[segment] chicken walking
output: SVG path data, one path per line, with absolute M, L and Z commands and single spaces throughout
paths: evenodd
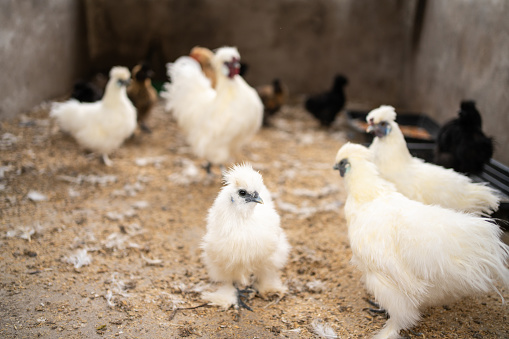
M 129 82 L 130 76 L 129 70 L 124 67 L 113 67 L 110 72 L 110 77 L 102 100 L 92 103 L 81 103 L 76 100 L 72 99 L 62 103 L 54 103 L 51 109 L 50 116 L 55 118 L 62 130 L 71 134 L 81 146 L 89 150 L 102 154 L 102 159 L 107 166 L 112 166 L 112 161 L 107 156 L 122 145 L 125 139 L 132 135 L 136 127 L 136 109 L 129 100 L 126 93 L 126 87 Z
M 346 144 L 338 151 L 335 161 L 335 167 L 343 178 L 347 192 L 347 199 L 344 207 L 352 256 L 352 262 L 362 273 L 367 290 L 374 294 L 376 300 L 388 313 L 390 318 L 376 338 L 383 339 L 399 338 L 399 330 L 412 328 L 420 319 L 420 311 L 424 306 L 438 305 L 449 300 L 476 294 L 495 291 L 500 294 L 495 285 L 498 279 L 509 287 L 509 271 L 506 266 L 509 255 L 509 247 L 500 240 L 501 231 L 495 223 L 488 219 L 410 200 L 398 192 L 393 184 L 381 178 L 375 165 L 369 160 L 370 152 L 362 145 Z

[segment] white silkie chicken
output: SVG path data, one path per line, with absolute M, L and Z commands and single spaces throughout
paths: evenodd
M 127 68 L 118 66 L 112 68 L 110 72 L 110 79 L 107 84 L 102 100 L 91 103 L 81 103 L 75 99 L 60 103 L 54 103 L 51 109 L 50 116 L 55 118 L 62 130 L 71 134 L 81 146 L 91 151 L 101 154 L 104 162 L 107 166 L 112 166 L 112 161 L 107 156 L 122 145 L 125 139 L 132 135 L 136 127 L 136 109 L 128 98 L 126 92 L 126 86 L 130 80 L 130 73 Z
M 263 115 L 263 105 L 255 90 L 247 84 L 239 74 L 240 64 L 240 56 L 236 48 L 230 47 L 222 47 L 217 50 L 212 59 L 212 64 L 217 78 L 216 89 L 212 88 L 210 80 L 203 73 L 200 64 L 193 58 L 186 56 L 181 57 L 172 64 L 168 64 L 168 75 L 171 79 L 171 83 L 165 84 L 165 91 L 160 95 L 166 99 L 166 111 L 172 111 L 178 125 L 183 132 L 194 153 L 208 162 L 207 167 L 209 173 L 211 164 L 222 165 L 244 145 L 248 143 L 252 137 L 261 127 Z
M 500 199 L 495 190 L 481 183 L 475 183 L 469 178 L 450 169 L 425 162 L 418 158 L 412 157 L 408 149 L 403 135 L 396 121 L 396 112 L 392 106 L 381 106 L 368 114 L 366 119 L 369 125 L 367 131 L 372 133 L 376 136 L 369 148 L 374 162 L 383 178 L 395 184 L 398 191 L 409 198 L 428 204 L 439 205 L 446 208 L 483 215 L 489 214 L 497 210 Z
M 420 309 L 426 306 L 435 305 L 465 296 L 493 291 L 499 292 L 494 284 L 499 279 L 509 287 L 509 271 L 506 266 L 509 253 L 509 247 L 500 240 L 501 229 L 489 219 L 411 200 L 397 192 L 393 184 L 381 178 L 375 165 L 369 159 L 370 155 L 367 147 L 347 143 L 338 151 L 335 161 L 335 167 L 343 178 L 347 192 L 345 212 L 352 255 L 352 262 L 362 273 L 367 290 L 373 294 L 376 300 L 388 313 L 390 317 L 383 329 L 374 338 L 399 338 L 398 334 L 401 329 L 408 329 L 414 326 L 420 318 Z
M 203 259 L 211 279 L 221 284 L 217 291 L 204 293 L 203 298 L 212 304 L 227 309 L 231 306 L 237 307 L 246 307 L 240 298 L 238 287 L 250 286 L 252 274 L 254 278 L 254 287 L 263 298 L 272 293 L 284 294 L 287 289 L 282 283 L 279 276 L 279 271 L 286 263 L 290 247 L 285 234 L 280 225 L 280 218 L 274 207 L 270 194 L 263 182 L 262 176 L 248 164 L 233 166 L 225 175 L 225 184 L 209 211 L 207 221 L 207 231 L 202 243 Z

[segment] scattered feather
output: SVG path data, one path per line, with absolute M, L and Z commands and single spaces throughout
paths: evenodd
M 292 192 L 294 195 L 299 196 L 311 198 L 320 198 L 337 193 L 339 190 L 336 186 L 330 185 L 329 185 L 319 190 L 301 189 L 294 189 Z
M 68 182 L 80 185 L 80 184 L 84 183 L 97 184 L 101 186 L 104 186 L 108 184 L 115 183 L 117 180 L 117 176 L 113 175 L 81 175 L 81 174 L 76 177 L 68 176 L 64 175 L 58 176 L 59 179 Z
M 43 229 L 41 225 L 37 223 L 33 226 L 21 226 L 13 230 L 10 230 L 6 232 L 6 237 L 9 238 L 16 237 L 27 240 L 30 242 L 33 235 L 37 234 L 41 234 Z
M 124 219 L 124 215 L 122 213 L 116 212 L 107 212 L 105 217 L 112 221 L 120 221 Z
M 148 207 L 149 205 L 150 204 L 146 201 L 137 201 L 132 204 L 132 206 L 133 208 L 138 209 L 143 209 Z
M 134 236 L 143 233 L 144 231 L 140 225 L 136 223 L 133 223 L 129 225 L 123 227 L 123 231 L 127 234 L 131 236 Z
M 114 307 L 115 305 L 112 300 L 113 300 L 113 292 L 110 290 L 108 290 L 105 296 L 105 298 L 107 302 L 110 307 Z
M 115 232 L 111 234 L 110 234 L 103 243 L 104 247 L 108 249 L 115 250 L 124 250 L 128 248 L 142 248 L 139 244 L 129 241 L 131 237 L 131 235 Z
M 162 266 L 163 262 L 161 259 L 150 259 L 146 257 L 142 254 L 141 256 L 144 261 L 145 261 L 147 265 Z
M 149 165 L 153 165 L 157 168 L 161 168 L 161 163 L 166 160 L 166 156 L 158 156 L 154 157 L 149 157 L 137 158 L 135 159 L 135 163 L 136 165 L 141 167 Z
M 326 284 L 323 281 L 319 280 L 314 280 L 309 282 L 305 285 L 307 290 L 310 292 L 315 293 L 319 293 L 323 292 L 326 288 Z
M 113 196 L 135 196 L 139 193 L 138 192 L 144 189 L 144 185 L 139 181 L 137 181 L 133 184 L 128 184 L 124 185 L 123 189 L 119 190 L 114 190 L 112 193 Z
M 87 249 L 79 249 L 73 254 L 68 257 L 64 257 L 64 261 L 70 264 L 74 265 L 74 266 L 77 270 L 83 266 L 91 265 L 90 264 L 92 261 L 92 257 L 87 253 Z
M 323 212 L 338 212 L 340 207 L 344 204 L 340 201 L 326 202 L 321 204 L 316 207 L 311 207 L 304 204 L 302 206 L 298 206 L 294 204 L 277 199 L 277 203 L 278 207 L 283 211 L 299 216 L 301 218 L 306 218 L 318 213 Z
M 183 185 L 185 186 L 200 181 L 200 170 L 192 161 L 188 159 L 182 158 L 180 161 L 183 168 L 180 173 L 174 173 L 168 176 L 169 180 L 179 185 Z
M 312 329 L 315 334 L 322 338 L 331 339 L 335 338 L 339 338 L 331 326 L 326 323 L 325 323 L 320 319 L 315 319 L 311 324 Z
M 0 150 L 6 150 L 12 148 L 18 141 L 19 137 L 16 136 L 10 133 L 4 133 L 0 139 Z
M 32 190 L 30 190 L 27 195 L 27 198 L 30 200 L 35 202 L 46 201 L 48 200 L 48 197 L 45 195 L 39 192 Z
M 73 198 L 78 197 L 82 194 L 78 191 L 70 187 L 68 189 L 68 193 L 69 197 Z
M 110 289 L 108 289 L 104 297 L 110 307 L 115 307 L 114 299 L 116 299 L 115 295 L 119 295 L 123 297 L 130 297 L 130 295 L 126 292 L 127 288 L 126 284 L 122 281 L 123 280 L 117 279 L 118 273 L 118 272 L 114 272 L 111 279 L 106 282 L 110 284 Z

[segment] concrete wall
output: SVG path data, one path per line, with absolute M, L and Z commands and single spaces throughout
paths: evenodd
M 83 6 L 78 0 L 1 0 L 0 5 L 0 67 L 2 71 L 2 76 L 0 80 L 0 119 L 7 119 L 29 109 L 45 100 L 52 99 L 69 91 L 75 79 L 83 74 L 88 64 L 87 58 Z
M 494 158 L 509 165 L 509 5 L 508 1 L 491 0 L 481 1 L 452 0 L 428 0 L 423 22 L 422 35 L 413 55 L 406 64 L 406 93 L 404 105 L 426 112 L 441 123 L 457 116 L 460 100 L 471 99 L 477 101 L 477 106 L 483 117 L 483 128 L 486 134 L 495 137 L 497 143 Z
M 92 63 L 98 70 L 105 71 L 115 63 L 133 65 L 146 56 L 152 47 L 155 54 L 152 59 L 157 74 L 164 76 L 166 63 L 188 53 L 193 46 L 200 45 L 211 48 L 232 45 L 238 46 L 243 60 L 251 66 L 245 80 L 254 85 L 268 83 L 275 77 L 280 77 L 287 83 L 293 93 L 305 93 L 324 90 L 330 86 L 336 72 L 345 73 L 350 79 L 349 91 L 356 101 L 376 102 L 397 101 L 401 93 L 404 57 L 404 45 L 408 42 L 414 1 L 388 0 L 380 2 L 367 0 L 289 0 L 267 1 L 238 0 L 234 1 L 200 0 L 185 1 L 173 0 L 144 1 L 126 0 L 120 2 L 105 0 L 86 0 L 90 48 Z
M 0 3 L 0 62 L 4 75 L 0 81 L 0 90 L 3 95 L 0 105 L 0 119 L 9 118 L 39 103 L 68 93 L 74 80 L 89 70 L 107 72 L 112 65 L 131 66 L 151 54 L 150 58 L 160 80 L 165 80 L 165 64 L 188 52 L 195 44 L 212 48 L 228 45 L 238 46 L 243 59 L 250 67 L 245 79 L 253 85 L 267 83 L 277 76 L 288 84 L 293 94 L 318 92 L 328 88 L 336 72 L 345 74 L 350 80 L 347 90 L 348 106 L 372 108 L 382 104 L 391 104 L 399 109 L 425 112 L 442 123 L 456 116 L 460 99 L 475 99 L 484 118 L 486 133 L 495 137 L 498 143 L 495 158 L 509 165 L 509 132 L 509 92 L 509 2 L 501 0 L 383 0 L 279 0 L 275 1 L 165 0 L 150 1 L 132 0 L 5 0 Z

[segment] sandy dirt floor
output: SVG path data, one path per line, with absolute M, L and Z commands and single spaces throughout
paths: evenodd
M 336 151 L 351 135 L 342 116 L 330 130 L 323 130 L 298 104 L 284 108 L 273 120 L 272 127 L 261 130 L 236 161 L 249 161 L 261 174 L 274 199 L 292 248 L 289 261 L 281 275 L 290 292 L 281 299 L 263 300 L 255 295 L 249 302 L 253 311 L 222 311 L 215 307 L 186 308 L 204 305 L 199 293 L 212 288 L 200 256 L 200 243 L 205 231 L 205 216 L 221 186 L 220 170 L 216 168 L 214 178 L 207 178 L 201 167 L 202 161 L 193 156 L 171 117 L 158 107 L 149 121 L 153 134 L 139 133 L 111 156 L 115 166 L 106 168 L 98 159 L 80 149 L 72 138 L 61 133 L 55 123 L 49 120 L 47 106 L 42 106 L 14 121 L 1 123 L 0 136 L 0 338 L 181 338 L 317 338 L 314 327 L 329 325 L 340 338 L 367 338 L 385 324 L 384 316 L 368 312 L 367 294 L 360 280 L 360 275 L 349 262 L 351 257 L 343 209 L 346 195 L 338 173 L 332 167 Z M 509 311 L 495 292 L 424 310 L 422 319 L 414 331 L 422 333 L 421 338 L 509 338 Z M 509 300 L 509 291 L 501 287 L 501 294 Z M 410 332 L 401 335 L 418 338 Z

